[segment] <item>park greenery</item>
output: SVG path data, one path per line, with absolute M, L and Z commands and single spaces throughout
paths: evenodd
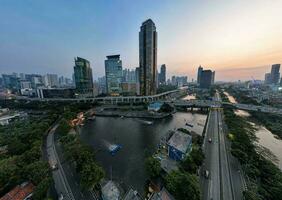
M 161 174 L 161 166 L 160 161 L 153 157 L 148 157 L 145 162 L 145 167 L 148 174 L 151 179 L 159 177 Z
M 104 178 L 105 174 L 104 170 L 96 163 L 95 158 L 95 154 L 90 147 L 82 143 L 78 136 L 73 134 L 69 134 L 70 128 L 67 120 L 62 119 L 58 127 L 57 131 L 61 136 L 60 140 L 63 145 L 64 149 L 64 154 L 69 162 L 74 164 L 76 171 L 79 173 L 81 186 L 85 189 L 93 189 L 98 185 L 102 178 Z
M 49 168 L 48 162 L 44 161 L 42 157 L 42 151 L 43 139 L 46 135 L 48 129 L 56 119 L 56 115 L 52 115 L 46 114 L 47 115 L 35 116 L 29 116 L 28 119 L 13 122 L 6 126 L 0 126 L 0 147 L 7 147 L 7 152 L 0 155 L 0 197 L 16 186 L 24 182 L 29 181 L 33 183 L 36 186 L 33 195 L 33 199 L 37 199 L 41 200 L 46 198 L 46 194 L 52 182 L 52 180 Z
M 48 162 L 43 158 L 44 146 L 44 141 L 47 135 L 49 128 L 60 118 L 62 118 L 58 131 L 63 132 L 69 129 L 68 120 L 74 118 L 78 112 L 86 110 L 96 104 L 88 103 L 80 103 L 74 102 L 70 103 L 62 102 L 42 102 L 22 100 L 12 100 L 2 99 L 0 102 L 0 106 L 12 110 L 20 110 L 28 113 L 28 117 L 25 119 L 15 121 L 5 126 L 0 126 L 0 145 L 1 149 L 0 158 L 0 196 L 1 196 L 8 192 L 16 186 L 24 182 L 29 181 L 35 185 L 35 189 L 33 193 L 33 199 L 37 200 L 47 199 L 47 192 L 53 182 Z M 93 172 L 103 174 L 102 170 L 94 163 L 86 166 L 81 170 L 83 179 L 82 178 L 83 185 L 92 187 L 86 184 L 96 182 L 92 180 L 98 177 L 93 175 Z M 91 171 L 90 176 L 86 176 L 87 171 Z M 90 181 L 86 179 L 93 179 Z
M 231 151 L 232 155 L 236 157 L 240 162 L 246 176 L 247 180 L 248 189 L 244 192 L 244 196 L 246 200 L 250 200 L 254 199 L 259 200 L 281 200 L 282 198 L 280 194 L 282 190 L 282 173 L 277 166 L 267 159 L 257 151 L 255 131 L 254 127 L 244 118 L 236 115 L 232 109 L 224 109 L 224 118 L 229 130 L 229 133 L 233 136 L 231 140 Z

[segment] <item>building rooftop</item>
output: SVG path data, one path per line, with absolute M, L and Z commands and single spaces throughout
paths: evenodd
M 112 181 L 108 181 L 102 188 L 102 199 L 105 200 L 119 200 L 120 198 L 120 192 L 116 184 Z
M 161 191 L 157 193 L 154 193 L 152 197 L 151 196 L 150 200 L 175 200 L 175 198 L 163 187 Z
M 106 56 L 108 60 L 109 59 L 120 59 L 120 55 L 118 54 L 116 55 L 112 55 Z
M 184 153 L 186 153 L 187 150 L 189 145 L 192 141 L 192 136 L 188 134 L 180 132 L 181 131 L 176 131 L 169 140 L 167 144 Z
M 148 23 L 150 23 L 154 24 L 153 20 L 152 19 L 148 19 L 141 24 L 144 25 Z
M 32 183 L 28 183 L 26 182 L 22 184 L 17 186 L 9 192 L 2 197 L 1 196 L 0 200 L 25 200 L 27 197 L 31 196 L 34 189 L 34 185 Z
M 130 189 L 126 194 L 124 198 L 124 200 L 141 200 L 141 198 L 137 192 L 137 191 L 132 190 L 134 189 Z

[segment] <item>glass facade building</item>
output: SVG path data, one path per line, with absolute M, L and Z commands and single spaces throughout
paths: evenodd
M 122 87 L 121 85 L 123 77 L 122 65 L 122 61 L 120 59 L 120 55 L 109 55 L 111 56 L 107 56 L 107 60 L 105 60 L 105 66 L 106 84 L 106 88 L 107 94 L 114 96 L 118 95 L 122 93 Z
M 140 95 L 152 95 L 156 94 L 157 82 L 157 75 L 158 77 L 157 70 L 157 36 L 156 27 L 154 23 L 151 19 L 149 19 L 142 23 L 139 34 L 139 55 L 140 77 Z
M 76 90 L 81 97 L 92 97 L 93 95 L 93 81 L 92 70 L 90 66 L 90 62 L 87 60 L 83 58 L 77 57 L 76 59 L 75 57 L 74 75 Z

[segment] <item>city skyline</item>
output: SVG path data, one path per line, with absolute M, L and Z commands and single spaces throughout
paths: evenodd
M 0 65 L 1 73 L 21 72 L 32 73 L 52 73 L 61 74 L 70 77 L 72 73 L 73 57 L 80 56 L 88 59 L 91 63 L 95 80 L 103 75 L 104 67 L 104 56 L 114 54 L 119 54 L 123 57 L 124 67 L 132 69 L 139 66 L 138 53 L 138 31 L 141 22 L 149 18 L 153 20 L 158 28 L 158 70 L 161 64 L 166 63 L 168 76 L 185 74 L 191 79 L 196 79 L 197 68 L 200 64 L 217 71 L 217 80 L 231 81 L 238 80 L 263 79 L 269 67 L 273 64 L 282 62 L 282 40 L 279 36 L 282 32 L 282 23 L 279 17 L 279 9 L 282 3 L 277 1 L 265 2 L 266 1 L 230 2 L 202 3 L 198 2 L 180 1 L 172 6 L 171 2 L 150 2 L 150 8 L 146 10 L 146 2 L 138 2 L 134 5 L 129 4 L 128 1 L 114 2 L 108 7 L 108 3 L 102 2 L 85 2 L 81 4 L 74 2 L 66 4 L 50 2 L 41 4 L 34 1 L 9 3 L 9 1 L 2 1 L 0 11 L 2 17 L 9 20 L 0 22 L 3 28 L 0 33 L 1 45 L 0 49 L 2 61 Z M 106 16 L 103 12 L 106 8 L 110 10 L 121 10 L 121 16 L 110 17 L 113 15 Z M 84 13 L 73 16 L 73 12 Z M 49 9 L 54 11 L 50 14 Z

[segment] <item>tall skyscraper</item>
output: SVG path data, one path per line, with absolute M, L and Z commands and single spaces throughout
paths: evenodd
M 198 84 L 200 84 L 201 74 L 203 70 L 203 67 L 201 67 L 201 64 L 198 68 L 197 81 Z
M 75 57 L 74 75 L 75 83 L 77 92 L 78 92 L 81 97 L 92 97 L 93 95 L 93 81 L 92 70 L 90 66 L 90 62 L 87 60 L 83 58 L 77 57 L 76 59 Z
M 105 69 L 106 81 L 106 85 L 107 93 L 111 95 L 118 95 L 122 93 L 122 89 L 121 85 L 123 76 L 122 75 L 122 62 L 120 59 L 120 55 L 109 55 L 111 56 L 107 56 L 107 60 L 105 60 Z
M 280 64 L 273 64 L 271 70 L 271 84 L 277 85 L 279 83 L 280 75 L 280 71 L 279 73 L 280 69 Z
M 151 19 L 149 19 L 144 22 L 143 22 L 141 28 L 140 26 L 139 39 L 139 55 L 140 77 L 140 94 L 143 95 L 152 95 L 156 94 L 157 78 L 157 36 L 156 27 L 154 23 Z
M 210 70 L 203 70 L 201 73 L 200 83 L 200 87 L 203 88 L 210 88 L 210 87 L 212 83 L 213 72 Z
M 160 74 L 159 81 L 161 85 L 165 85 L 166 83 L 166 65 L 164 64 L 161 65 Z

